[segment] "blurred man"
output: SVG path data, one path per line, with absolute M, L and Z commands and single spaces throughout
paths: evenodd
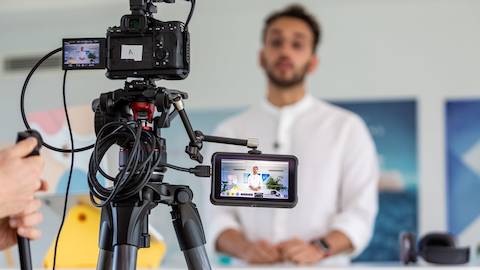
M 35 240 L 41 236 L 40 232 L 35 226 L 39 224 L 42 220 L 42 216 L 39 210 L 41 206 L 40 200 L 34 198 L 34 194 L 39 191 L 46 191 L 47 187 L 45 182 L 40 179 L 44 164 L 43 160 L 40 156 L 26 157 L 34 149 L 37 144 L 37 140 L 33 138 L 29 138 L 20 142 L 15 145 L 0 151 L 0 250 L 1 250 L 16 244 L 17 234 L 24 237 Z
M 316 49 L 321 37 L 320 27 L 315 18 L 309 14 L 300 6 L 295 5 L 269 16 L 265 23 L 263 34 L 263 47 L 259 54 L 259 60 L 268 80 L 265 99 L 263 103 L 225 121 L 217 127 L 216 135 L 241 138 L 259 138 L 260 148 L 264 153 L 293 154 L 299 158 L 298 185 L 298 205 L 292 209 L 275 209 L 215 207 L 213 221 L 209 228 L 211 238 L 217 250 L 252 263 L 273 263 L 288 261 L 300 264 L 313 264 L 330 257 L 332 263 L 347 264 L 350 258 L 358 254 L 367 246 L 372 234 L 377 208 L 377 195 L 378 167 L 374 145 L 364 122 L 354 114 L 312 97 L 306 89 L 305 78 L 317 68 L 318 62 Z M 236 151 L 240 149 L 232 147 L 220 150 Z
M 258 172 L 258 166 L 253 166 L 252 171 L 252 172 L 248 177 L 248 184 L 250 189 L 254 191 L 256 191 L 260 190 L 262 182 L 262 180 L 261 176 Z
M 85 63 L 88 57 L 86 50 L 85 52 L 83 45 L 81 48 L 80 46 L 80 51 L 78 53 L 78 63 Z

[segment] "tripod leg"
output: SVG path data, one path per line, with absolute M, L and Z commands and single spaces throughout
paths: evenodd
M 100 247 L 106 251 L 99 255 L 105 255 L 106 259 L 101 258 L 103 266 L 98 265 L 97 270 L 135 270 L 137 262 L 137 253 L 139 248 L 146 248 L 150 246 L 150 237 L 148 233 L 148 217 L 150 210 L 157 205 L 151 201 L 152 191 L 149 189 L 142 193 L 144 199 L 140 204 L 140 199 L 135 197 L 128 201 L 111 203 L 102 210 L 105 210 L 104 220 L 109 220 L 109 222 L 102 222 L 101 231 L 101 235 L 106 235 L 107 237 L 100 237 Z M 108 261 L 108 250 L 112 250 L 113 255 L 113 259 Z
M 97 263 L 97 270 L 111 270 L 112 268 L 112 264 L 113 252 L 111 251 L 100 249 Z
M 195 205 L 192 201 L 193 194 L 190 189 L 185 188 L 178 191 L 175 198 L 176 204 L 172 204 L 172 213 L 173 223 L 177 236 L 180 247 L 184 254 L 187 264 L 189 270 L 205 269 L 210 270 L 211 266 L 204 246 L 206 242 L 203 228 L 198 211 Z
M 201 246 L 187 250 L 183 250 L 186 261 L 188 269 L 211 269 L 210 263 L 204 246 Z
M 107 205 L 102 208 L 101 213 L 101 217 L 99 235 L 99 252 L 97 264 L 97 270 L 112 270 L 113 246 L 113 239 L 112 214 L 110 206 Z
M 130 245 L 126 245 L 125 244 L 121 245 L 117 245 L 114 247 L 113 258 L 113 270 L 135 270 L 136 268 L 138 247 Z

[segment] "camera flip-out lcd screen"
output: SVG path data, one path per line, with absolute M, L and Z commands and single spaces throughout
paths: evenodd
M 63 70 L 88 69 L 101 69 L 105 68 L 105 38 L 84 38 L 80 39 L 63 39 Z
M 295 206 L 297 200 L 296 187 L 296 180 L 297 160 L 294 156 L 276 155 L 258 155 L 234 153 L 216 153 L 212 158 L 213 171 L 212 192 L 211 197 L 212 203 L 222 205 L 254 206 L 265 207 L 273 207 L 290 208 Z

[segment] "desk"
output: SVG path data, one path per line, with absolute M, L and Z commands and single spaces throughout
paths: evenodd
M 427 265 L 426 263 L 422 263 L 415 265 L 404 266 L 399 263 L 392 262 L 390 263 L 358 263 L 347 266 L 333 266 L 329 265 L 321 266 L 298 266 L 291 264 L 272 265 L 262 266 L 220 266 L 216 265 L 212 266 L 212 269 L 217 270 L 254 270 L 277 269 L 285 270 L 285 269 L 308 270 L 317 269 L 321 270 L 325 269 L 342 270 L 406 270 L 410 269 L 419 270 L 480 270 L 480 265 L 475 266 L 468 264 L 460 266 L 453 266 Z M 176 265 L 166 265 L 160 268 L 162 270 L 186 270 L 185 266 L 179 267 Z
M 393 266 L 365 265 L 359 266 L 353 265 L 349 267 L 296 267 L 292 266 L 274 267 L 270 266 L 256 267 L 218 267 L 220 268 L 214 267 L 211 269 L 216 270 L 255 270 L 278 269 L 286 269 L 307 270 L 320 269 L 349 270 L 397 270 L 404 269 L 427 270 L 463 270 L 461 269 L 470 270 L 480 270 L 480 266 L 472 267 L 474 266 L 407 266 L 409 267 Z M 158 270 L 185 270 L 185 268 L 178 268 L 162 267 Z M 19 269 L 6 268 L 2 269 L 9 270 L 17 270 Z M 37 270 L 47 270 L 49 269 L 35 268 Z M 91 268 L 89 269 L 83 269 L 86 270 L 96 270 Z M 62 270 L 62 268 L 57 268 L 58 270 Z M 78 268 L 75 270 L 83 270 Z M 150 269 L 144 269 L 147 270 L 152 270 Z
M 407 269 L 421 270 L 480 270 L 480 265 L 472 263 L 459 266 L 445 266 L 428 264 L 421 259 L 418 264 L 405 266 L 398 262 L 382 262 L 360 263 L 354 263 L 350 265 L 327 264 L 304 267 L 293 265 L 295 264 L 287 263 L 274 265 L 258 266 L 250 266 L 244 265 L 244 263 L 238 260 L 234 260 L 231 265 L 219 265 L 212 262 L 217 262 L 217 258 L 211 256 L 210 260 L 212 265 L 212 269 L 217 270 L 254 270 L 277 269 L 299 269 L 310 270 L 314 269 L 353 270 L 409 270 Z M 184 257 L 177 253 L 176 254 L 165 259 L 164 263 L 160 269 L 163 270 L 185 270 L 186 266 Z
M 359 265 L 352 265 L 348 267 L 342 266 L 343 267 L 327 266 L 297 267 L 293 265 L 264 266 L 244 267 L 212 267 L 212 269 L 217 270 L 256 270 L 277 269 L 281 269 L 310 270 L 317 269 L 321 270 L 325 269 L 342 270 L 407 270 L 405 269 L 425 270 L 480 270 L 480 266 L 415 266 L 401 266 L 397 265 L 395 266 L 391 265 L 371 264 L 373 265 L 365 264 Z M 185 270 L 185 268 L 173 268 L 168 267 L 164 268 L 160 268 L 160 270 Z

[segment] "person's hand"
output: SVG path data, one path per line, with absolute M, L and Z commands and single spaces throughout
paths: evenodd
M 44 165 L 42 156 L 25 157 L 30 154 L 37 144 L 36 138 L 28 138 L 6 149 L 0 151 L 0 218 L 15 215 L 21 213 L 31 202 L 34 198 L 34 193 L 45 188 L 45 184 L 40 178 Z
M 39 210 L 41 206 L 41 200 L 35 199 L 30 201 L 30 202 L 26 207 L 21 213 L 14 216 L 4 218 L 0 219 L 0 250 L 2 250 L 13 245 L 17 243 L 17 235 L 33 240 L 37 239 L 41 236 L 41 232 L 35 227 L 44 219 Z
M 260 190 L 260 187 L 254 187 L 251 185 L 250 184 L 249 188 L 254 191 L 256 191 Z
M 296 239 L 289 240 L 281 243 L 277 246 L 281 254 L 283 260 L 294 262 L 293 263 L 305 265 L 306 264 L 313 264 L 318 262 L 327 256 L 326 254 L 319 248 L 311 244 L 300 239 L 294 238 Z
M 280 253 L 277 247 L 264 240 L 259 240 L 261 241 L 252 242 L 247 246 L 249 247 L 245 249 L 241 259 L 251 264 L 269 264 L 279 262 L 281 261 Z

